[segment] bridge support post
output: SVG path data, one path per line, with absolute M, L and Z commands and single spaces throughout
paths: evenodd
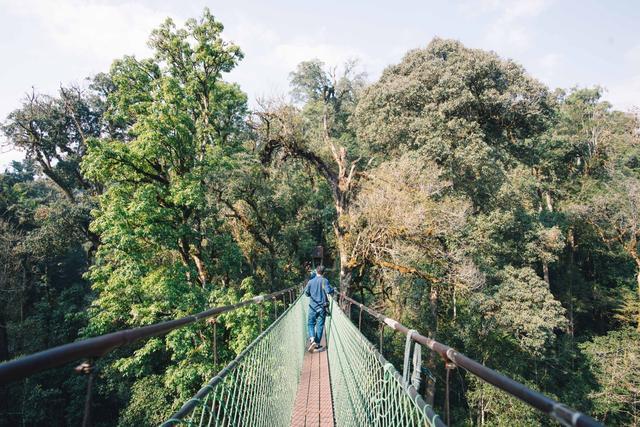
M 91 424 L 92 391 L 95 377 L 96 370 L 93 364 L 93 360 L 88 360 L 79 365 L 75 369 L 75 371 L 80 374 L 86 375 L 88 376 L 86 392 L 85 397 L 84 412 L 83 416 L 82 427 L 89 427 Z
M 450 389 L 449 385 L 450 379 L 450 374 L 452 370 L 456 368 L 456 364 L 449 360 L 445 360 L 446 377 L 445 392 L 445 408 L 446 424 L 449 425 L 451 424 L 450 415 Z
M 213 329 L 213 348 L 214 366 L 217 366 L 218 357 L 217 352 L 217 316 L 215 316 L 210 319 L 207 322 L 212 325 Z

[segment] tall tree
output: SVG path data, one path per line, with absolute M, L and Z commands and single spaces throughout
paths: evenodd
M 55 183 L 71 204 L 84 206 L 85 218 L 79 225 L 86 236 L 92 244 L 91 253 L 95 252 L 100 243 L 99 237 L 89 229 L 89 211 L 94 207 L 93 198 L 102 191 L 101 186 L 87 178 L 80 169 L 80 164 L 87 151 L 88 139 L 111 135 L 118 135 L 121 131 L 120 127 L 105 116 L 107 98 L 113 87 L 107 76 L 101 74 L 93 78 L 87 88 L 73 86 L 60 88 L 58 97 L 39 94 L 33 90 L 23 101 L 22 107 L 11 112 L 2 126 L 2 130 L 14 148 L 25 152 L 27 159 L 34 162 L 45 176 Z
M 217 172 L 228 167 L 229 156 L 240 149 L 237 138 L 245 108 L 246 98 L 238 88 L 221 80 L 222 73 L 230 71 L 243 55 L 236 46 L 225 42 L 219 37 L 223 26 L 207 11 L 201 21 L 189 20 L 185 29 L 177 29 L 170 20 L 152 34 L 149 45 L 156 50 L 155 63 L 127 58 L 116 63 L 113 68 L 116 90 L 112 97 L 116 106 L 125 105 L 136 114 L 130 133 L 135 137 L 130 141 L 101 139 L 90 141 L 90 150 L 84 162 L 84 170 L 92 177 L 108 186 L 95 227 L 104 235 L 118 224 L 159 248 L 175 251 L 187 272 L 194 271 L 193 278 L 203 287 L 210 282 L 215 248 L 208 244 L 207 236 L 216 227 L 215 223 L 208 223 L 206 217 L 213 205 L 206 198 L 206 185 L 218 186 L 222 178 Z M 151 77 L 141 82 L 135 78 L 141 74 Z M 120 239 L 122 233 L 104 238 Z M 136 211 L 142 216 L 134 221 Z M 125 211 L 129 212 L 129 217 L 122 217 Z
M 344 291 L 350 294 L 354 268 L 353 260 L 349 259 L 345 239 L 349 232 L 347 219 L 357 187 L 358 177 L 358 164 L 362 161 L 354 135 L 348 123 L 364 83 L 364 75 L 355 72 L 356 62 L 345 63 L 341 76 L 335 69 L 328 70 L 322 61 L 312 60 L 300 64 L 295 72 L 291 73 L 292 94 L 296 100 L 303 103 L 302 110 L 293 105 L 271 104 L 263 106 L 263 110 L 258 115 L 261 122 L 257 125 L 263 148 L 263 158 L 265 162 L 271 161 L 273 157 L 279 154 L 284 158 L 295 158 L 303 160 L 314 168 L 326 181 L 330 188 L 337 217 L 334 222 L 333 227 L 340 259 L 340 287 Z
M 83 160 L 82 169 L 90 178 L 105 186 L 91 228 L 101 236 L 102 244 L 90 274 L 97 296 L 90 311 L 91 319 L 85 335 L 99 334 L 120 328 L 145 324 L 198 311 L 221 301 L 220 287 L 238 286 L 243 270 L 242 255 L 231 234 L 221 210 L 226 208 L 219 197 L 244 154 L 241 136 L 247 98 L 236 85 L 225 82 L 222 76 L 231 70 L 243 56 L 239 47 L 222 39 L 223 25 L 206 9 L 201 19 L 189 19 L 181 29 L 169 19 L 152 33 L 149 43 L 155 54 L 152 59 L 142 60 L 126 57 L 114 63 L 110 76 L 115 86 L 109 97 L 110 115 L 127 126 L 127 136 L 121 139 L 99 138 L 88 139 L 88 151 Z M 161 339 L 151 340 L 131 356 L 107 360 L 106 382 L 118 388 L 117 375 L 127 378 L 134 391 L 122 416 L 123 424 L 155 423 L 168 414 L 156 413 L 137 402 L 144 394 L 135 391 L 156 387 L 153 392 L 173 405 L 193 391 L 211 372 L 211 327 L 197 325 Z M 168 357 L 173 357 L 174 365 L 167 370 Z M 144 373 L 161 376 L 144 380 Z M 196 344 L 194 352 L 186 351 Z

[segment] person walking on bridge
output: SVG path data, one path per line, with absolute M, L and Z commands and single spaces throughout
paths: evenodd
M 308 352 L 324 350 L 320 344 L 322 336 L 328 304 L 328 294 L 333 294 L 334 290 L 330 285 L 328 280 L 324 276 L 324 267 L 321 265 L 316 268 L 316 274 L 307 284 L 304 290 L 305 295 L 310 296 L 308 323 L 308 333 L 309 337 L 308 344 Z

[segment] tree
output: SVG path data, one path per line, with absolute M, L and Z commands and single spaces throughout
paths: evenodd
M 563 330 L 567 327 L 563 308 L 550 291 L 547 284 L 530 268 L 516 269 L 507 266 L 500 274 L 502 282 L 486 308 L 486 315 L 494 321 L 500 330 L 505 331 L 514 339 L 520 348 L 535 357 L 540 357 L 554 345 L 556 338 L 555 333 Z
M 486 211 L 491 208 L 494 194 L 505 179 L 505 171 L 517 160 L 530 163 L 532 139 L 544 131 L 553 112 L 553 103 L 545 86 L 527 75 L 522 67 L 510 61 L 500 59 L 496 54 L 468 48 L 453 40 L 434 39 L 426 48 L 410 51 L 399 64 L 387 68 L 378 82 L 367 88 L 358 104 L 354 119 L 358 137 L 373 152 L 383 156 L 407 150 L 420 150 L 443 169 L 443 178 L 453 181 L 453 188 L 469 196 L 477 210 Z
M 428 332 L 429 337 L 439 337 L 438 322 L 440 311 L 439 300 L 443 294 L 451 297 L 455 314 L 456 298 L 467 291 L 477 289 L 483 285 L 483 278 L 460 246 L 461 229 L 465 227 L 471 206 L 466 199 L 446 194 L 451 183 L 441 179 L 441 171 L 436 165 L 414 152 L 410 152 L 396 159 L 388 160 L 369 170 L 364 178 L 360 179 L 360 188 L 351 208 L 348 218 L 349 234 L 344 238 L 350 265 L 369 269 L 367 289 L 373 293 L 376 289 L 384 296 L 395 315 L 413 320 Z M 427 356 L 427 365 L 434 373 L 440 357 L 430 352 Z M 426 393 L 428 401 L 433 404 L 435 382 L 429 382 Z M 417 310 L 406 301 L 410 299 L 419 299 Z M 426 305 L 422 305 L 422 298 L 414 298 L 415 293 L 426 295 Z M 375 289 L 374 284 L 376 280 L 381 285 Z
M 65 195 L 69 203 L 83 206 L 85 219 L 77 224 L 92 244 L 91 255 L 95 252 L 100 243 L 99 237 L 89 229 L 89 211 L 94 207 L 93 198 L 102 191 L 101 186 L 84 176 L 80 168 L 80 164 L 87 150 L 87 142 L 89 138 L 97 138 L 107 135 L 117 135 L 120 131 L 119 127 L 105 118 L 106 101 L 112 88 L 111 82 L 105 75 L 97 75 L 86 90 L 76 87 L 61 87 L 57 97 L 38 94 L 33 90 L 23 101 L 22 107 L 11 112 L 1 128 L 14 148 L 24 151 L 27 159 L 34 162 L 42 173 L 53 182 Z
M 330 188 L 336 213 L 333 229 L 340 258 L 340 289 L 347 293 L 351 292 L 354 267 L 348 256 L 348 249 L 345 245 L 345 238 L 349 232 L 347 217 L 357 189 L 358 173 L 358 164 L 362 159 L 357 157 L 357 150 L 348 150 L 356 145 L 353 133 L 348 125 L 348 121 L 356 104 L 358 95 L 364 84 L 364 75 L 355 73 L 355 63 L 349 62 L 345 65 L 342 75 L 338 76 L 335 69 L 327 71 L 323 62 L 315 60 L 301 63 L 296 71 L 291 74 L 292 92 L 295 99 L 305 103 L 301 112 L 296 106 L 272 104 L 263 106 L 263 111 L 258 114 L 260 121 L 257 125 L 263 151 L 263 161 L 268 162 L 279 153 L 284 158 L 293 158 L 302 160 L 310 165 L 325 179 Z
M 36 179 L 35 168 L 29 161 L 25 163 L 14 163 L 12 169 L 0 174 L 0 317 L 0 361 L 8 360 L 75 340 L 86 319 L 82 314 L 90 294 L 87 282 L 81 278 L 87 267 L 86 239 L 78 224 L 85 219 L 81 209 L 69 204 L 62 192 L 48 180 Z M 26 381 L 9 384 L 0 392 L 0 425 L 11 425 L 47 423 L 51 425 L 66 425 L 80 422 L 77 395 L 81 386 L 80 378 L 70 377 L 65 370 L 51 370 L 32 377 Z
M 207 223 L 206 215 L 212 207 L 206 196 L 206 185 L 217 186 L 223 177 L 216 172 L 230 168 L 230 156 L 239 149 L 237 135 L 245 109 L 246 98 L 237 87 L 221 80 L 221 73 L 229 71 L 243 56 L 235 45 L 224 42 L 219 36 L 223 26 L 207 11 L 201 21 L 189 20 L 186 29 L 177 30 L 170 20 L 152 34 L 150 44 L 156 51 L 156 66 L 146 61 L 139 63 L 132 58 L 126 58 L 113 67 L 113 80 L 117 86 L 113 96 L 115 105 L 126 105 L 137 113 L 131 132 L 135 137 L 130 141 L 92 140 L 83 168 L 92 178 L 109 186 L 102 199 L 101 213 L 93 227 L 103 235 L 118 224 L 152 245 L 173 251 L 177 254 L 188 274 L 192 268 L 200 285 L 205 286 L 210 282 L 212 272 L 208 260 L 214 258 L 214 247 L 208 245 L 207 234 L 216 228 L 215 223 Z M 140 73 L 154 77 L 138 87 L 119 83 L 134 81 Z M 109 235 L 113 245 L 122 235 Z M 123 217 L 124 211 L 129 211 L 130 217 Z
M 126 124 L 127 133 L 124 139 L 96 138 L 88 139 L 88 151 L 82 162 L 82 172 L 105 187 L 91 228 L 102 237 L 102 244 L 89 274 L 97 296 L 89 312 L 91 319 L 83 334 L 88 336 L 190 314 L 220 303 L 219 288 L 238 286 L 244 270 L 241 253 L 231 234 L 223 212 L 227 207 L 219 197 L 245 154 L 241 138 L 246 110 L 246 97 L 236 85 L 225 82 L 222 76 L 231 70 L 243 56 L 240 48 L 221 39 L 222 24 L 206 9 L 201 19 L 189 19 L 183 28 L 177 28 L 170 19 L 152 33 L 149 44 L 154 50 L 155 58 L 141 61 L 128 57 L 115 62 L 109 75 L 115 87 L 109 98 L 109 115 Z M 195 325 L 143 344 L 132 353 L 115 354 L 103 361 L 105 388 L 120 389 L 122 377 L 135 393 L 125 392 L 124 422 L 135 424 L 158 417 L 136 401 L 143 386 L 164 386 L 152 392 L 173 403 L 165 411 L 170 411 L 195 390 L 212 371 L 211 358 L 212 327 L 207 325 Z M 142 379 L 150 374 L 162 376 L 163 382 Z
M 274 291 L 286 283 L 292 285 L 296 283 L 306 274 L 301 267 L 307 262 L 312 248 L 323 242 L 334 217 L 331 207 L 331 199 L 324 182 L 310 179 L 308 173 L 299 162 L 287 162 L 282 164 L 262 165 L 256 156 L 247 156 L 237 167 L 224 187 L 217 189 L 219 202 L 222 206 L 221 212 L 226 219 L 232 234 L 240 249 L 253 277 L 259 282 L 268 284 L 267 290 Z

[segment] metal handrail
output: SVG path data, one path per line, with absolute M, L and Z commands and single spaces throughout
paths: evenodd
M 603 427 L 599 422 L 587 415 L 575 410 L 540 393 L 535 391 L 520 383 L 504 375 L 499 373 L 468 357 L 451 347 L 411 330 L 397 321 L 384 315 L 341 293 L 339 298 L 358 307 L 371 315 L 384 325 L 405 335 L 410 334 L 410 339 L 429 348 L 440 355 L 446 362 L 450 362 L 466 370 L 482 380 L 502 390 L 538 410 L 550 416 L 565 426 L 580 427 Z
M 278 297 L 299 290 L 299 285 L 266 295 L 257 296 L 248 300 L 226 306 L 212 308 L 190 316 L 146 326 L 119 331 L 63 345 L 49 349 L 0 364 L 0 384 L 5 384 L 9 382 L 19 380 L 39 372 L 66 364 L 82 358 L 97 358 L 105 355 L 116 348 L 135 342 L 139 340 L 165 334 L 180 327 L 214 316 L 237 309 L 244 306 L 278 298 Z

